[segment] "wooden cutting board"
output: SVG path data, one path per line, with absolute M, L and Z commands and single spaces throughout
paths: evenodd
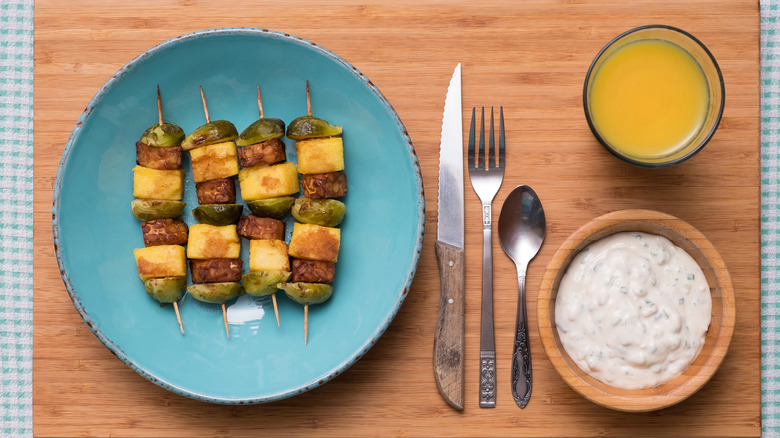
M 288 1 L 262 4 L 251 0 L 67 1 L 37 0 L 35 13 L 35 84 L 34 435 L 41 436 L 253 436 L 265 435 L 382 436 L 760 436 L 760 291 L 759 11 L 757 0 L 720 2 L 703 0 L 642 2 L 557 0 L 460 2 L 405 0 L 390 2 L 340 0 L 332 2 Z M 167 392 L 130 370 L 93 336 L 74 308 L 61 281 L 53 251 L 51 228 L 52 187 L 61 153 L 79 115 L 104 82 L 137 54 L 170 38 L 196 30 L 232 26 L 261 27 L 286 32 L 314 41 L 345 58 L 370 78 L 392 103 L 410 133 L 422 168 L 426 197 L 426 236 L 415 280 L 402 308 L 384 336 L 358 363 L 329 383 L 294 398 L 263 405 L 229 406 L 206 404 Z M 714 243 L 730 269 L 737 296 L 737 325 L 729 354 L 713 380 L 694 396 L 673 408 L 646 414 L 619 413 L 596 406 L 574 393 L 552 369 L 537 338 L 535 301 L 544 268 L 562 241 L 582 224 L 599 215 L 624 208 L 648 208 L 670 213 L 694 225 Z M 516 301 L 515 268 L 494 240 L 495 313 L 499 392 L 497 409 L 480 409 L 477 402 L 480 289 L 481 220 L 479 202 L 466 180 L 466 409 L 456 413 L 439 396 L 433 376 L 431 355 L 440 284 L 433 248 L 436 233 L 438 148 L 443 101 L 452 70 L 458 62 L 463 64 L 463 107 L 503 105 L 506 117 L 508 170 L 495 204 L 494 221 L 508 192 L 518 184 L 531 184 L 543 201 L 548 218 L 547 239 L 527 275 L 535 391 L 527 408 L 521 411 L 512 400 L 508 383 Z M 606 42 L 623 31 L 644 24 L 667 24 L 685 29 L 702 40 L 718 60 L 726 82 L 726 105 L 723 121 L 713 141 L 696 158 L 674 168 L 650 171 L 623 164 L 600 148 L 587 128 L 581 105 L 582 82 L 591 59 Z

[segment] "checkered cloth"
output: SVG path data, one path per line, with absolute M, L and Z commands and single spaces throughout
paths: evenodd
M 26 437 L 32 435 L 32 364 L 33 192 L 33 0 L 0 0 L 0 437 Z M 761 168 L 762 218 L 761 222 L 762 250 L 761 254 L 762 362 L 762 412 L 764 436 L 780 436 L 780 207 L 780 72 L 780 0 L 761 0 Z
M 762 296 L 761 300 L 762 320 L 761 328 L 762 404 L 763 436 L 780 436 L 780 207 L 780 113 L 780 0 L 760 0 L 761 16 L 761 248 L 761 282 Z
M 33 0 L 0 0 L 0 436 L 32 436 L 32 350 L 33 214 Z

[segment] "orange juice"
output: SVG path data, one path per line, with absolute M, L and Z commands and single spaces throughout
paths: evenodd
M 648 39 L 631 42 L 620 48 L 606 58 L 595 74 L 590 91 L 590 111 L 592 122 L 601 137 L 615 149 L 629 156 L 642 159 L 652 159 L 671 154 L 683 146 L 699 132 L 704 123 L 708 107 L 708 84 L 704 73 L 695 59 L 679 46 L 662 40 Z

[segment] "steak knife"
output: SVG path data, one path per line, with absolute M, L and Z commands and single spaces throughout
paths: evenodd
M 448 404 L 458 410 L 463 410 L 464 402 L 464 361 L 465 277 L 464 232 L 464 190 L 461 85 L 461 65 L 457 64 L 450 82 L 445 101 L 441 137 L 438 197 L 438 224 L 435 250 L 438 262 L 441 288 L 439 308 L 434 340 L 433 361 L 434 374 L 439 391 Z

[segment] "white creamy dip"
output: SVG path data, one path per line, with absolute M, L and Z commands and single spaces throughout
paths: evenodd
M 708 285 L 701 269 L 690 255 L 664 237 L 640 232 L 622 232 L 607 237 L 591 244 L 575 257 L 560 282 L 555 305 L 556 323 L 560 339 L 569 356 L 588 374 L 609 385 L 625 389 L 642 389 L 658 386 L 682 374 L 701 351 L 710 322 L 712 302 Z

